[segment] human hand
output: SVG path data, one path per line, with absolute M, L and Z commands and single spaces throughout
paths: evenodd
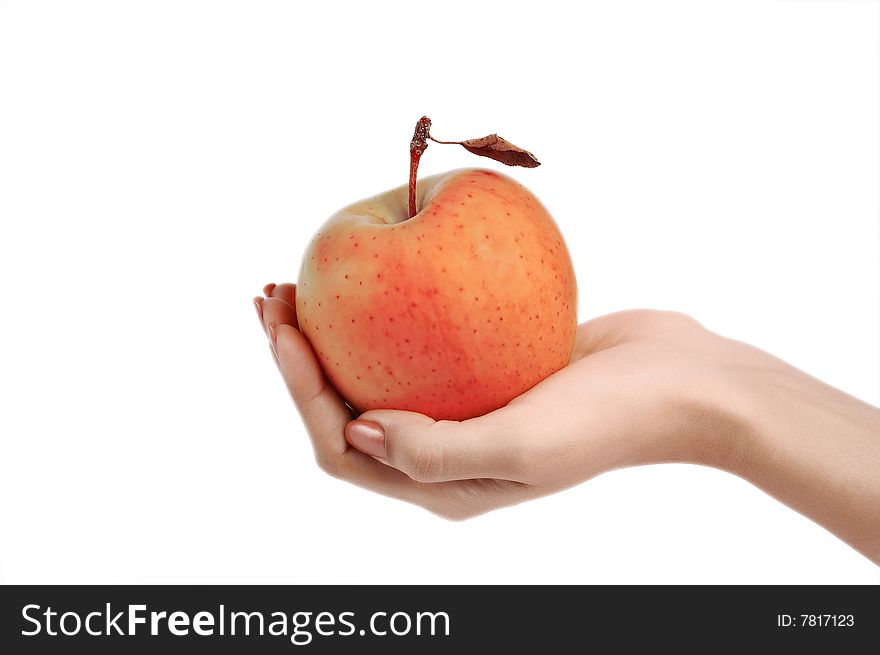
M 704 384 L 716 337 L 682 314 L 647 311 L 624 312 L 581 324 L 570 364 L 500 410 L 463 422 L 437 421 L 413 412 L 373 410 L 356 417 L 323 376 L 311 347 L 297 329 L 294 284 L 266 287 L 267 299 L 256 302 L 280 370 L 310 434 L 318 463 L 330 474 L 382 493 L 419 504 L 447 518 L 464 518 L 574 485 L 613 468 L 656 461 L 691 461 L 701 457 L 711 464 L 725 457 L 725 436 L 731 428 L 715 409 Z
M 266 299 L 254 299 L 278 366 L 310 435 L 318 464 L 329 474 L 380 493 L 417 504 L 447 518 L 461 519 L 561 490 L 616 468 L 662 462 L 686 462 L 718 467 L 744 477 L 820 523 L 877 561 L 880 554 L 880 411 L 826 385 L 759 349 L 715 334 L 684 314 L 647 310 L 624 311 L 580 324 L 570 364 L 498 410 L 468 421 L 436 421 L 418 413 L 377 409 L 356 416 L 328 383 L 308 342 L 297 329 L 294 284 L 265 287 Z

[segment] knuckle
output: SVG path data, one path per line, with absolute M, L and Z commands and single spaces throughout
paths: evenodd
M 425 507 L 432 513 L 446 520 L 456 522 L 462 522 L 476 516 L 481 513 L 456 502 L 446 502 L 441 504 Z
M 441 450 L 425 443 L 412 445 L 406 450 L 404 466 L 406 473 L 413 479 L 419 482 L 435 482 L 442 478 L 444 469 L 443 454 Z
M 543 427 L 545 420 L 544 414 L 529 404 L 525 404 L 512 410 L 504 424 L 494 429 L 488 437 L 489 442 L 486 446 L 487 452 L 491 452 L 491 459 L 497 463 L 498 476 L 491 476 L 522 481 L 534 476 L 536 459 L 535 452 L 540 445 L 551 442 Z
M 445 519 L 458 522 L 467 520 L 482 514 L 498 506 L 499 498 L 503 497 L 506 486 L 504 482 L 492 479 L 475 479 L 463 484 L 458 484 L 450 488 L 448 493 L 443 496 L 442 501 L 431 510 Z
M 462 522 L 470 519 L 480 514 L 463 508 L 449 508 L 439 515 L 445 519 L 454 522 Z
M 326 474 L 332 477 L 339 479 L 343 477 L 340 458 L 336 456 L 325 454 L 327 453 L 315 452 L 315 460 L 319 468 Z

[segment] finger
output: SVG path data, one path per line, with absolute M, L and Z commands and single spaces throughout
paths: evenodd
M 280 285 L 267 285 L 267 289 L 271 286 L 271 289 L 265 294 L 266 296 L 280 299 L 286 302 L 295 308 L 296 304 L 296 285 L 291 283 L 286 283 Z
M 525 482 L 527 467 L 524 444 L 528 441 L 523 422 L 517 410 L 506 407 L 482 417 L 460 422 L 434 420 L 418 413 L 392 410 L 375 410 L 366 412 L 346 427 L 346 438 L 352 446 L 402 471 L 416 481 L 429 483 L 480 478 L 494 478 Z
M 414 480 L 400 470 L 384 464 L 354 448 L 349 448 L 343 458 L 343 477 L 350 482 L 374 492 L 418 505 L 442 517 L 453 520 L 460 520 L 480 514 L 492 509 L 514 504 L 535 496 L 535 491 L 527 485 L 512 481 L 486 478 L 432 483 L 423 483 Z
M 421 484 L 400 471 L 385 465 L 349 446 L 344 437 L 344 429 L 352 416 L 338 394 L 325 379 L 311 347 L 302 335 L 288 324 L 282 323 L 275 328 L 279 368 L 289 391 L 302 417 L 313 446 L 318 464 L 329 474 L 381 494 L 424 506 L 442 514 L 442 508 L 449 504 L 455 490 L 441 486 Z M 273 306 L 267 298 L 267 315 L 272 316 L 274 311 L 282 311 L 281 300 Z
M 264 286 L 263 291 L 266 298 L 258 296 L 253 299 L 258 318 L 263 325 L 264 329 L 268 336 L 267 322 L 264 318 L 263 312 L 265 300 L 273 298 L 289 304 L 289 311 L 285 313 L 283 322 L 292 325 L 298 329 L 298 321 L 296 315 L 296 308 L 295 304 L 296 296 L 296 285 L 289 283 L 278 285 L 271 283 Z
M 337 467 L 333 459 L 342 455 L 348 447 L 343 436 L 344 427 L 351 417 L 348 409 L 338 394 L 328 382 L 322 372 L 314 352 L 304 336 L 287 322 L 281 321 L 274 328 L 275 340 L 274 349 L 277 356 L 279 369 L 289 392 L 302 418 L 313 445 L 318 462 L 323 468 L 332 469 Z M 270 316 L 291 311 L 288 304 L 273 298 L 264 302 L 264 316 Z
M 263 307 L 264 297 L 258 296 L 253 298 L 253 302 L 255 306 L 258 318 L 262 326 L 263 324 Z
M 262 301 L 262 319 L 266 328 L 270 325 L 278 326 L 284 324 L 297 328 L 297 317 L 295 307 L 278 298 L 270 297 Z
M 427 485 L 417 482 L 399 470 L 390 467 L 348 446 L 344 436 L 344 428 L 351 418 L 349 410 L 323 375 L 311 346 L 298 330 L 290 329 L 296 327 L 295 284 L 267 285 L 264 291 L 268 297 L 255 299 L 260 316 L 273 342 L 273 352 L 286 385 L 302 417 L 313 446 L 318 464 L 329 474 L 381 494 L 423 506 L 437 513 L 446 514 L 445 508 L 454 506 L 454 501 L 462 492 L 452 483 L 445 485 Z
M 335 467 L 324 471 L 358 486 L 380 494 L 424 507 L 438 514 L 445 514 L 447 509 L 453 507 L 463 491 L 457 487 L 463 482 L 447 482 L 435 484 L 425 484 L 414 480 L 402 471 L 384 464 L 354 448 L 348 448 L 346 452 L 335 460 Z
M 295 309 L 282 300 L 271 298 L 267 298 L 261 302 L 261 316 L 265 333 L 269 340 L 272 356 L 278 364 L 277 341 L 277 328 L 281 325 L 296 325 L 296 314 Z

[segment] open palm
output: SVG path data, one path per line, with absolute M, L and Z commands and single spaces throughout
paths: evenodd
M 383 494 L 417 504 L 445 517 L 460 519 L 562 489 L 614 468 L 656 460 L 666 461 L 685 457 L 676 453 L 676 419 L 669 420 L 669 404 L 677 400 L 668 390 L 687 382 L 687 375 L 696 374 L 701 364 L 700 341 L 716 337 L 682 314 L 642 310 L 613 314 L 580 325 L 570 364 L 495 412 L 465 421 L 437 421 L 418 413 L 379 409 L 356 415 L 327 381 L 309 344 L 298 329 L 295 305 L 295 284 L 268 285 L 255 302 L 279 370 L 308 430 L 319 466 L 329 474 Z M 711 347 L 701 355 L 710 359 Z

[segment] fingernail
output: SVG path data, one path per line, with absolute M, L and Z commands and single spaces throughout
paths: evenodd
M 275 324 L 271 323 L 267 325 L 267 329 L 271 348 L 276 358 L 278 357 L 277 352 L 277 333 Z
M 270 283 L 266 285 L 265 285 L 263 289 L 264 293 L 264 296 L 269 297 L 271 297 L 271 294 L 274 289 L 277 285 L 274 283 Z
M 365 453 L 374 457 L 384 459 L 386 455 L 385 448 L 385 437 L 384 430 L 381 425 L 373 421 L 365 420 L 355 420 L 348 423 L 345 430 L 347 439 L 352 446 Z
M 263 298 L 259 297 L 255 297 L 253 300 L 259 320 L 262 324 L 263 318 Z

